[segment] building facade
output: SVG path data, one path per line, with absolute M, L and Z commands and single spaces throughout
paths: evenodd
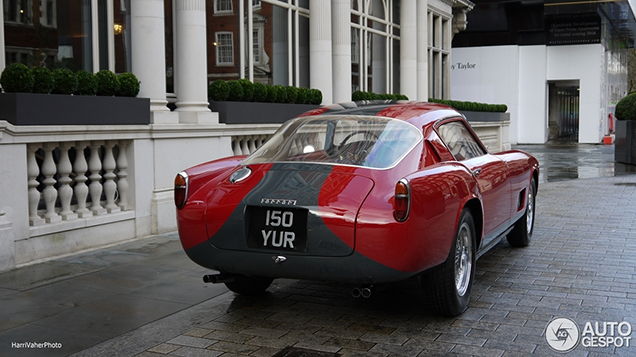
M 450 96 L 450 49 L 452 36 L 466 25 L 466 12 L 473 6 L 468 0 L 258 0 L 0 0 L 0 70 L 13 63 L 97 72 L 106 68 L 116 73 L 133 72 L 141 82 L 139 97 L 149 98 L 151 125 L 16 125 L 0 118 L 0 271 L 67 254 L 177 229 L 172 186 L 175 174 L 187 167 L 226 156 L 249 154 L 270 137 L 280 124 L 219 124 L 218 113 L 210 112 L 207 91 L 211 80 L 247 78 L 253 81 L 319 88 L 325 104 L 350 100 L 353 90 L 402 93 L 413 99 Z M 474 129 L 499 147 L 504 147 L 508 123 L 482 123 Z
M 413 99 L 425 100 L 429 97 L 450 98 L 450 50 L 452 37 L 466 26 L 466 14 L 474 4 L 467 0 L 159 0 L 83 0 L 0 0 L 4 26 L 0 27 L 0 70 L 10 63 L 21 62 L 31 66 L 61 67 L 94 71 L 109 69 L 116 73 L 133 72 L 141 81 L 140 97 L 150 97 L 154 122 L 215 122 L 215 116 L 207 111 L 207 84 L 213 80 L 246 78 L 264 83 L 316 88 L 322 90 L 324 104 L 350 100 L 352 91 L 359 90 L 381 93 L 402 93 Z M 171 112 L 166 105 L 171 101 L 177 109 Z
M 627 48 L 632 47 L 636 30 L 632 1 L 506 1 L 476 0 L 466 31 L 459 34 L 453 39 L 452 94 L 453 99 L 507 104 L 511 114 L 510 143 L 544 143 L 553 139 L 563 138 L 582 143 L 600 143 L 612 129 L 613 112 L 616 102 L 627 94 Z

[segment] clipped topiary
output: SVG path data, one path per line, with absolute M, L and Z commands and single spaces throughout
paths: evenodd
M 243 87 L 238 81 L 234 80 L 226 82 L 228 86 L 229 90 L 229 91 L 227 99 L 229 101 L 242 101 L 244 97 L 244 92 Z
M 51 71 L 47 68 L 43 67 L 33 67 L 29 70 L 33 76 L 34 80 L 33 88 L 32 92 L 35 93 L 49 94 L 53 90 L 54 82 L 53 75 Z
M 358 101 L 365 100 L 364 97 L 364 92 L 360 91 L 361 90 L 357 90 L 352 93 L 352 101 Z
M 266 102 L 271 103 L 277 102 L 276 101 L 278 93 L 278 87 L 273 85 L 268 85 L 266 86 L 265 86 L 267 91 Z
M 617 120 L 636 120 L 636 94 L 630 94 L 620 100 L 617 104 L 615 108 L 615 115 Z
M 316 89 L 310 89 L 310 104 L 319 105 L 322 103 L 323 98 L 322 93 L 320 90 Z
M 295 102 L 297 95 L 297 88 L 293 86 L 285 86 L 286 96 L 286 103 L 295 103 Z
M 80 70 L 75 73 L 78 80 L 78 85 L 76 90 L 74 94 L 79 95 L 83 95 L 92 96 L 96 95 L 97 91 L 97 80 L 92 72 L 84 70 Z
M 252 82 L 247 79 L 243 78 L 244 79 L 239 79 L 238 82 L 240 83 L 243 88 L 243 97 L 242 101 L 248 102 L 253 100 L 254 91 L 253 84 Z
M 31 93 L 34 85 L 34 79 L 33 75 L 27 66 L 21 63 L 13 63 L 5 68 L 0 76 L 0 84 L 5 92 L 14 92 Z
M 74 94 L 78 86 L 78 80 L 76 75 L 70 69 L 64 68 L 58 68 L 53 71 L 54 85 L 52 92 L 54 94 Z
M 98 86 L 97 91 L 97 96 L 113 96 L 117 94 L 119 90 L 119 81 L 117 76 L 112 71 L 108 70 L 101 70 L 95 74 Z
M 295 102 L 297 104 L 304 104 L 306 103 L 309 96 L 309 90 L 308 88 L 300 87 L 298 88 L 297 89 L 297 94 Z
M 140 88 L 140 82 L 134 74 L 129 72 L 118 75 L 117 77 L 119 84 L 119 88 L 116 95 L 126 97 L 136 97 L 139 92 Z
M 268 91 L 265 85 L 257 82 L 253 84 L 253 94 L 252 101 L 257 102 L 265 102 L 267 98 L 268 92 Z
M 276 85 L 273 87 L 276 87 L 276 98 L 274 102 L 279 103 L 287 103 L 287 91 L 285 86 L 280 85 Z
M 230 89 L 226 81 L 222 80 L 215 80 L 209 84 L 208 89 L 208 95 L 211 100 L 216 101 L 223 101 L 227 100 L 229 93 Z

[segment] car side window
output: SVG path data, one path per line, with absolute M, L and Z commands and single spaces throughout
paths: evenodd
M 437 130 L 441 138 L 448 147 L 456 160 L 460 161 L 484 155 L 487 154 L 462 121 L 452 121 L 443 124 L 438 127 Z

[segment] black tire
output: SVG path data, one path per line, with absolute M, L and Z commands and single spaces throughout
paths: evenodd
M 530 185 L 526 200 L 527 200 L 526 210 L 521 218 L 515 223 L 512 231 L 507 236 L 507 240 L 512 247 L 524 247 L 528 246 L 533 232 L 535 216 L 536 183 L 534 178 L 533 178 Z
M 230 290 L 236 293 L 243 295 L 256 295 L 264 293 L 271 284 L 273 280 L 272 278 L 240 276 L 236 276 L 234 281 L 225 283 L 226 287 Z
M 452 246 L 446 261 L 440 265 L 429 270 L 420 275 L 420 283 L 423 289 L 427 307 L 437 314 L 454 317 L 460 315 L 467 308 L 474 279 L 476 242 L 476 232 L 473 218 L 470 210 L 464 209 L 461 215 Z

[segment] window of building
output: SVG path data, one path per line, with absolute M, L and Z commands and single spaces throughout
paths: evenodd
M 102 69 L 114 69 L 114 56 L 113 15 L 108 6 L 109 2 L 96 0 L 3 0 L 3 4 L 5 49 L 0 54 L 0 63 L 7 65 L 16 62 L 21 62 L 31 66 L 45 66 L 49 68 L 66 68 L 76 71 L 81 69 L 96 72 Z
M 262 46 L 262 26 L 261 28 L 257 28 L 253 30 L 253 60 L 255 65 L 260 65 L 261 63 L 262 56 L 261 52 Z
M 351 15 L 352 37 L 352 87 L 364 91 L 379 93 L 399 93 L 399 60 L 395 61 L 395 54 L 399 55 L 399 26 L 400 10 L 399 1 L 393 0 L 352 0 Z
M 216 64 L 220 66 L 227 65 L 234 65 L 233 40 L 233 32 L 215 32 L 216 44 Z
M 232 0 L 214 0 L 214 13 L 217 14 L 226 14 L 231 13 L 233 12 L 232 5 Z
M 55 12 L 55 1 L 53 0 L 47 0 L 44 8 L 45 10 L 44 15 L 43 13 L 44 19 L 43 23 L 47 26 L 55 27 L 56 25 L 55 21 L 56 17 Z
M 428 15 L 428 54 L 429 76 L 429 97 L 440 99 L 446 99 L 450 98 L 450 58 L 451 42 L 452 38 L 451 33 L 451 18 L 429 10 Z
M 358 64 L 359 62 L 360 48 L 360 44 L 359 31 L 356 29 L 352 28 L 351 31 L 351 60 L 353 64 Z
M 9 22 L 23 24 L 31 24 L 32 22 L 31 15 L 32 17 L 32 0 L 4 0 L 4 18 L 5 22 Z
M 256 82 L 304 87 L 309 87 L 309 0 L 290 0 L 286 1 L 272 0 L 253 1 L 253 0 L 246 5 L 247 18 L 242 18 L 238 21 L 246 23 L 246 29 L 243 33 L 244 38 L 240 38 L 241 47 L 241 63 L 239 67 L 239 76 L 244 77 Z

